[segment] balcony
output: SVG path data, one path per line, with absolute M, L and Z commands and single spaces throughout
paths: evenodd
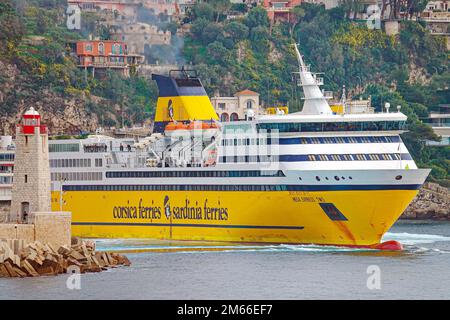
M 128 63 L 126 62 L 84 62 L 86 63 L 81 63 L 77 66 L 82 67 L 88 67 L 107 68 L 126 68 L 128 67 Z
M 420 19 L 420 20 L 428 22 L 445 22 L 450 23 L 450 12 L 442 11 L 441 12 L 437 11 L 438 12 L 424 12 L 424 14 Z
M 324 85 L 324 80 L 322 76 L 318 76 L 320 75 L 317 73 L 315 74 L 313 74 L 313 78 L 314 78 L 317 85 L 320 86 Z

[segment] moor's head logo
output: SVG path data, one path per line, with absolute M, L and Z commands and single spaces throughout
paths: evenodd
M 169 199 L 169 198 L 166 194 L 164 201 L 164 212 L 167 218 L 169 218 L 171 214 Z
M 173 103 L 171 99 L 168 102 L 168 112 L 169 118 L 173 119 L 174 116 Z

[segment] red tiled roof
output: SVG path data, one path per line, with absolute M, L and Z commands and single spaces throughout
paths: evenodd
M 252 91 L 248 89 L 246 89 L 242 91 L 235 94 L 235 96 L 242 95 L 260 95 L 256 92 Z

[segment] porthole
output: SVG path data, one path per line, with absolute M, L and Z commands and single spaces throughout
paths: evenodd
M 402 175 L 398 175 L 394 178 L 397 180 L 401 180 L 402 179 Z
M 353 177 L 349 176 L 349 179 L 352 180 L 352 178 Z
M 319 181 L 321 180 L 319 176 L 316 176 L 316 180 Z
M 345 180 L 345 177 L 344 176 L 340 177 L 344 180 Z
M 341 179 L 337 176 L 333 177 L 335 178 L 335 180 L 339 181 Z
M 301 176 L 300 178 L 299 176 L 299 180 L 302 180 Z
M 327 180 L 329 180 L 329 178 L 327 177 L 324 178 Z

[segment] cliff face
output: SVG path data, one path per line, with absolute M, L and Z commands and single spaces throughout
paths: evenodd
M 25 110 L 32 106 L 42 115 L 44 124 L 48 125 L 49 129 L 52 134 L 78 134 L 81 130 L 94 132 L 98 125 L 98 120 L 96 114 L 90 114 L 86 109 L 87 99 L 82 95 L 67 98 L 46 88 L 41 88 L 32 83 L 29 77 L 23 73 L 14 65 L 0 61 L 0 117 L 1 121 L 0 132 L 9 135 L 14 135 L 15 126 L 20 120 L 21 116 Z
M 447 188 L 439 186 L 438 184 L 432 183 L 425 183 L 417 196 L 405 211 L 401 217 L 403 219 L 421 219 L 444 220 L 450 220 L 450 196 Z

